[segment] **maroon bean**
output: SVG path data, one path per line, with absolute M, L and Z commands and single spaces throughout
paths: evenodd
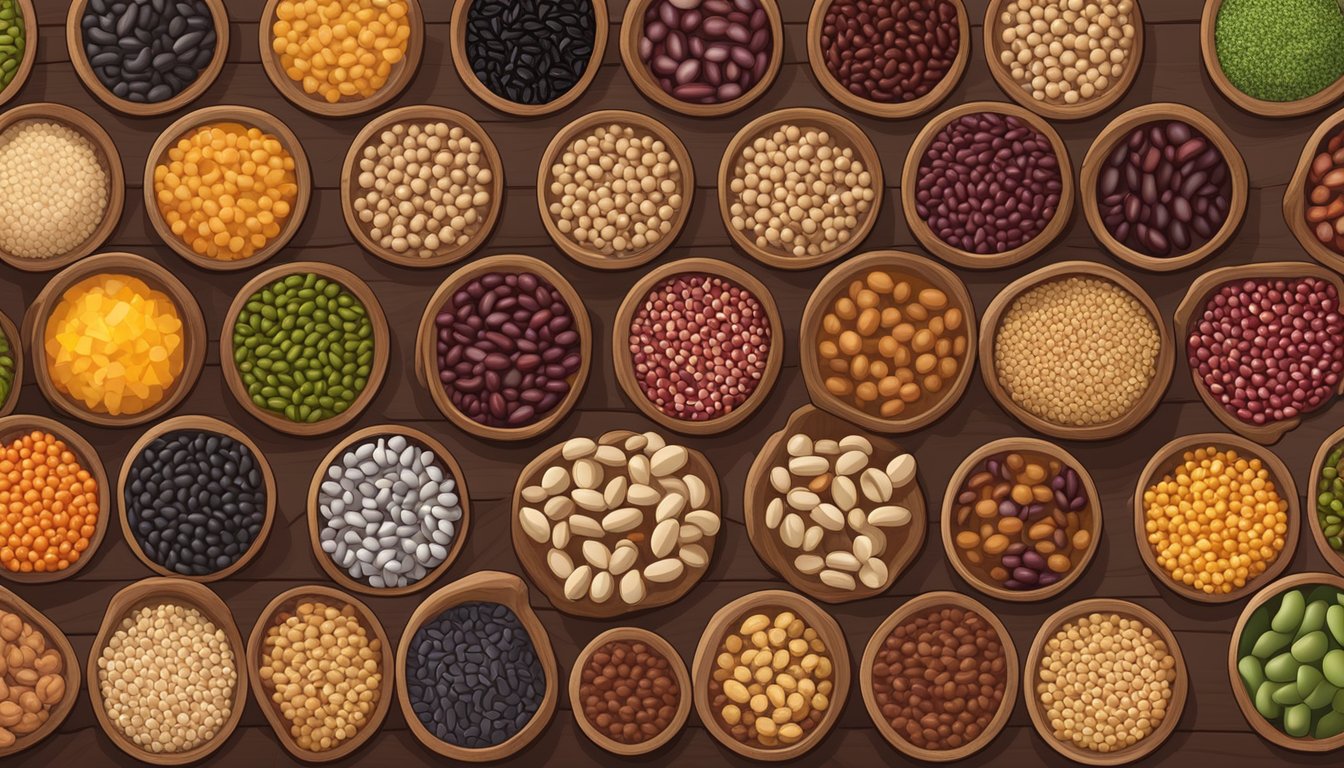
M 663 90 L 681 101 L 698 104 L 713 104 L 736 100 L 760 84 L 769 68 L 773 31 L 760 0 L 706 0 L 683 12 L 668 0 L 653 0 L 644 14 L 644 27 L 639 42 L 639 55 Z

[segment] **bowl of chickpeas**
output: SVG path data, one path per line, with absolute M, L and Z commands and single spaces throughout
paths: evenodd
M 874 251 L 846 261 L 822 279 L 808 300 L 801 323 L 801 365 L 809 394 L 818 407 L 875 432 L 892 434 L 915 431 L 937 420 L 955 405 L 964 392 L 974 368 L 977 349 L 975 308 L 963 282 L 948 269 L 928 259 L 900 251 Z

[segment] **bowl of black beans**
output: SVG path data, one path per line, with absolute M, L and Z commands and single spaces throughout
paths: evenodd
M 559 111 L 576 101 L 590 85 L 599 70 L 606 46 L 609 24 L 606 0 L 458 0 L 449 26 L 452 32 L 451 54 L 458 73 L 471 92 L 494 109 L 517 116 L 532 117 Z
M 209 88 L 222 69 L 228 47 L 229 21 L 224 0 L 75 0 L 70 4 L 66 32 L 71 61 L 82 82 L 95 96 L 116 111 L 135 116 L 149 116 L 169 113 L 189 104 Z
M 235 427 L 208 416 L 184 415 L 163 421 L 147 431 L 128 452 L 119 476 L 117 496 L 121 505 L 122 532 L 136 557 L 157 574 L 211 583 L 239 571 L 258 555 L 271 529 L 277 501 L 276 483 L 270 466 L 254 442 Z

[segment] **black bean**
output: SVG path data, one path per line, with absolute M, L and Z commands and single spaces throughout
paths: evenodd
M 467 15 L 466 52 L 474 74 L 492 92 L 515 103 L 528 104 L 547 104 L 571 91 L 588 69 L 595 44 L 595 16 L 591 0 L 472 0 Z
M 204 0 L 170 3 L 163 0 L 120 0 L 116 2 L 90 2 L 81 21 L 85 52 L 98 80 L 116 96 L 140 103 L 158 103 L 174 97 L 196 80 L 214 56 L 216 43 L 213 16 Z

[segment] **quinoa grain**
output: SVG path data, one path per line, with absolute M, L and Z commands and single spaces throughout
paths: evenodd
M 109 175 L 96 146 L 88 137 L 71 127 L 52 121 L 30 120 L 8 127 L 0 136 L 0 208 L 0 248 L 20 259 L 44 260 L 61 256 L 74 250 L 95 232 L 108 208 L 111 197 Z

